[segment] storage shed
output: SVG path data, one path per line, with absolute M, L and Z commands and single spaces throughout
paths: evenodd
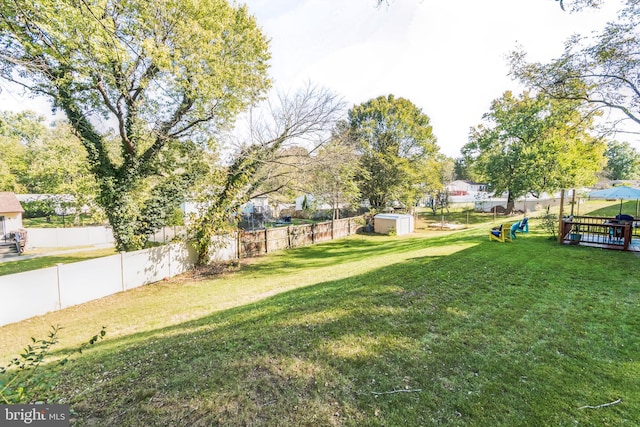
M 374 216 L 374 232 L 382 234 L 390 234 L 393 229 L 396 235 L 403 235 L 413 233 L 414 229 L 414 219 L 412 215 L 400 214 L 379 214 Z

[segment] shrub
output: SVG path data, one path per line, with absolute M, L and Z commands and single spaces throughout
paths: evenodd
M 23 404 L 33 402 L 37 400 L 55 400 L 51 393 L 54 387 L 55 371 L 41 368 L 46 359 L 51 355 L 51 348 L 58 343 L 58 333 L 62 328 L 58 326 L 52 326 L 46 339 L 36 339 L 32 337 L 31 342 L 18 357 L 11 360 L 7 367 L 0 366 L 0 399 L 6 404 Z M 71 353 L 81 353 L 86 348 L 103 339 L 106 334 L 106 327 L 104 325 L 99 333 Z M 55 363 L 60 367 L 69 361 L 70 355 Z

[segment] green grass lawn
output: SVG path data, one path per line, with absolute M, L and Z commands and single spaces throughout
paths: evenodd
M 359 236 L 265 256 L 211 276 L 181 277 L 0 328 L 0 360 L 9 360 L 33 337 L 44 337 L 51 324 L 63 325 L 59 354 L 78 345 L 107 325 L 107 338 L 59 370 L 55 394 L 74 409 L 74 426 L 210 426 L 214 425 L 319 426 L 512 426 L 637 425 L 640 417 L 640 285 L 637 279 L 639 258 L 631 253 L 559 245 L 542 233 L 533 218 L 530 233 L 505 244 L 487 241 L 488 225 L 463 231 L 420 234 L 407 237 Z M 619 404 L 598 408 L 584 408 L 620 400 Z

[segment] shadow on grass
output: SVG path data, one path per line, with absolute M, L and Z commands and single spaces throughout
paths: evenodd
M 478 244 L 448 256 L 417 257 L 363 274 L 279 294 L 259 302 L 213 314 L 194 321 L 105 342 L 66 371 L 58 388 L 78 414 L 78 424 L 140 426 L 276 425 L 280 426 L 383 425 L 513 425 L 625 424 L 640 419 L 640 408 L 632 403 L 640 399 L 637 383 L 640 334 L 639 285 L 631 273 L 637 266 L 637 258 L 623 254 L 560 246 L 541 237 L 528 236 L 510 245 L 478 241 L 478 235 L 429 239 L 433 245 L 473 238 Z M 302 270 L 305 260 L 318 258 L 344 263 L 338 242 L 292 251 L 287 258 Z M 412 250 L 421 244 L 418 239 L 397 240 L 383 244 L 374 240 L 349 241 L 353 256 L 367 258 L 372 250 Z M 620 398 L 624 403 L 601 411 L 580 410 L 581 406 L 610 402 Z M 263 263 L 271 268 L 284 260 Z

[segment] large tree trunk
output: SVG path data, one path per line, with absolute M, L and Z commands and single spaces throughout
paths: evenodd
M 512 191 L 508 191 L 507 203 L 506 210 L 506 214 L 511 214 L 514 212 L 515 202 L 515 201 L 511 192 Z

